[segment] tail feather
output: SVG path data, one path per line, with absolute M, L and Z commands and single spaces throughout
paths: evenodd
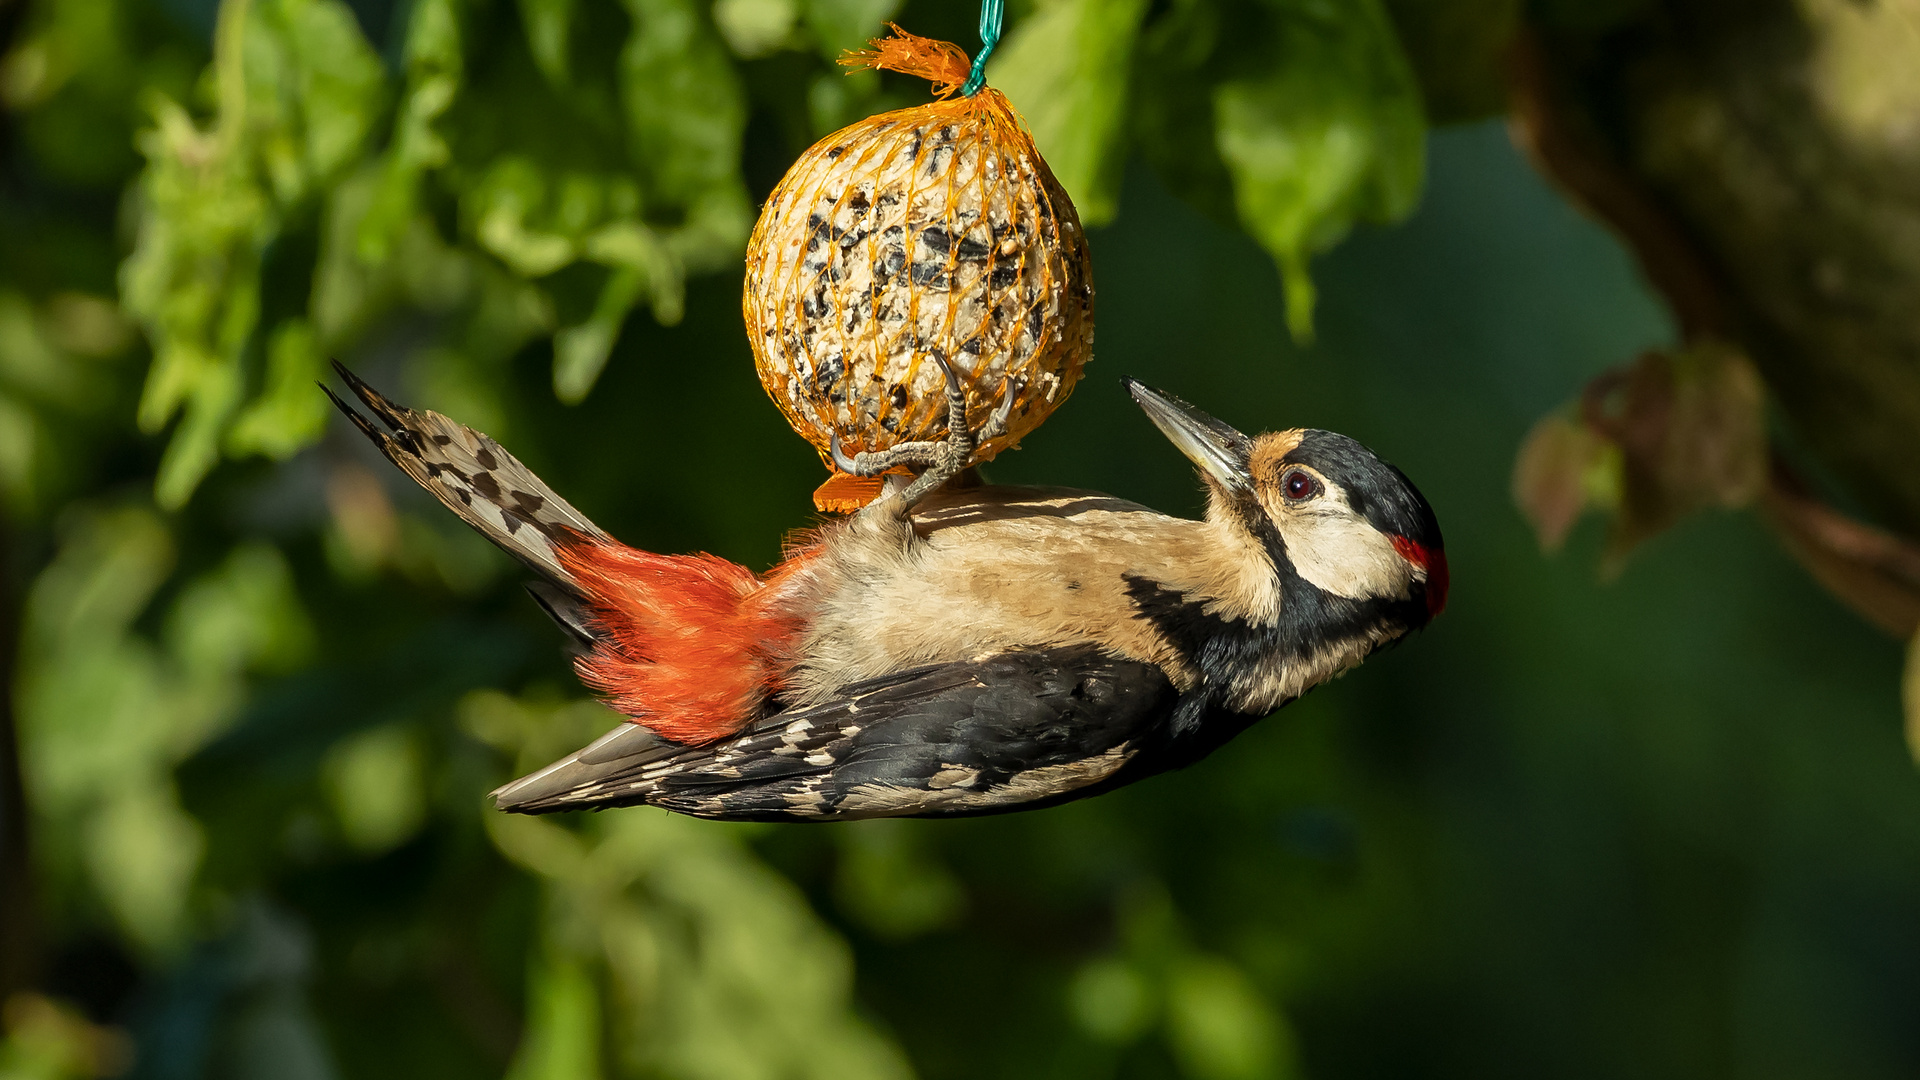
M 393 404 L 337 362 L 335 369 L 388 432 L 328 390 L 329 397 L 388 458 L 474 528 L 547 579 L 527 586 L 534 600 L 569 637 L 581 679 L 654 734 L 679 744 L 702 744 L 735 732 L 755 717 L 785 676 L 799 622 L 773 602 L 767 583 L 746 568 L 709 555 L 659 555 L 623 546 L 570 506 L 494 440 L 432 411 L 418 412 Z M 787 571 L 805 561 L 793 557 Z
M 585 657 L 593 654 L 601 639 L 593 624 L 592 615 L 582 598 L 555 585 L 542 581 L 526 583 L 525 589 L 538 606 L 568 637 L 570 651 L 577 657 Z
M 778 592 L 747 568 L 711 555 L 661 555 L 610 543 L 576 545 L 563 552 L 564 563 L 582 589 L 595 649 L 574 663 L 582 681 L 605 696 L 609 705 L 666 737 L 682 743 L 703 743 L 732 733 L 750 720 L 787 674 L 800 621 L 778 603 Z
M 610 537 L 548 487 L 540 479 L 490 437 L 431 411 L 415 411 L 392 403 L 337 361 L 332 365 L 362 403 L 393 433 L 384 431 L 323 385 L 330 399 L 396 465 L 489 540 L 551 580 L 577 592 L 577 585 L 560 560 L 559 549 L 577 537 L 610 542 Z

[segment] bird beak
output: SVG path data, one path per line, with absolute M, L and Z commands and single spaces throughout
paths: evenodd
M 1126 377 L 1122 383 L 1158 429 L 1225 491 L 1236 495 L 1250 493 L 1253 487 L 1249 467 L 1251 440 L 1240 432 L 1177 398 L 1146 386 Z

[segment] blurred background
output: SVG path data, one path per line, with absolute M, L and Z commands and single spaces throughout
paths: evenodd
M 1098 299 L 1097 359 L 1068 407 L 990 469 L 995 480 L 1092 486 L 1172 512 L 1198 513 L 1199 481 L 1120 392 L 1122 374 L 1170 389 L 1245 430 L 1315 425 L 1353 434 L 1410 474 L 1440 514 L 1455 580 L 1447 613 L 1426 632 L 1260 724 L 1202 765 L 1083 803 L 995 819 L 796 826 L 715 825 L 642 809 L 526 820 L 485 809 L 484 792 L 597 736 L 617 719 L 585 696 L 514 566 L 381 460 L 312 387 L 335 355 L 399 399 L 486 429 L 622 541 L 770 566 L 826 473 L 758 387 L 739 318 L 740 256 L 758 201 L 811 141 L 868 112 L 925 101 L 925 84 L 832 67 L 887 19 L 974 48 L 974 4 L 929 0 L 3 0 L 0 25 L 0 701 L 0 1078 L 804 1078 L 1910 1077 L 1920 1071 L 1920 777 L 1902 737 L 1902 643 L 1918 618 L 1919 294 L 1920 12 L 1897 0 L 1730 4 L 1699 0 L 1017 0 L 989 79 L 1010 94 L 1090 224 Z

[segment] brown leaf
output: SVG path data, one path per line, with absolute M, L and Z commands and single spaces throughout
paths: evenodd
M 1534 530 L 1544 552 L 1559 550 L 1583 510 L 1594 500 L 1590 475 L 1596 468 L 1605 468 L 1613 454 L 1611 446 L 1581 420 L 1563 411 L 1546 416 L 1537 423 L 1524 440 L 1515 460 L 1512 497 Z
M 1688 513 L 1710 507 L 1736 508 L 1751 503 L 1765 485 L 1767 453 L 1762 385 L 1750 362 L 1735 349 L 1709 340 L 1675 352 L 1649 351 L 1627 368 L 1611 371 L 1590 383 L 1582 397 L 1581 414 L 1590 428 L 1622 450 L 1624 489 L 1610 544 L 1608 560 L 1614 563 L 1642 541 L 1667 528 Z

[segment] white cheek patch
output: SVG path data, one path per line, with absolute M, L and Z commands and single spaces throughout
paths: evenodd
M 1285 543 L 1287 557 L 1301 578 L 1325 592 L 1350 599 L 1407 599 L 1417 570 L 1395 550 L 1391 537 L 1373 527 L 1348 506 L 1344 492 L 1329 481 L 1322 497 L 1297 506 L 1267 506 L 1268 510 Z

